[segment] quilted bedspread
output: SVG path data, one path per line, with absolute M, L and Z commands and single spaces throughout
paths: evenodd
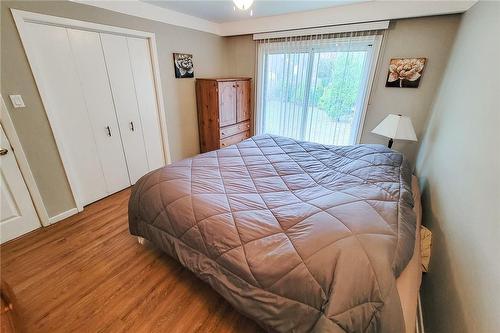
M 405 267 L 414 252 L 415 221 L 411 191 L 411 171 L 401 154 L 380 145 L 328 146 L 262 134 L 232 146 L 193 157 L 151 172 L 139 180 L 134 187 L 129 204 L 130 232 L 153 242 L 210 285 L 237 309 L 270 331 L 294 332 L 404 332 L 404 322 L 395 284 L 396 278 Z

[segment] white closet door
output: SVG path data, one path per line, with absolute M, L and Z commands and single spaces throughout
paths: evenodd
M 41 92 L 45 96 L 44 101 L 46 105 L 49 118 L 52 127 L 57 127 L 58 147 L 65 157 L 65 168 L 71 169 L 72 176 L 72 185 L 84 205 L 104 197 L 107 193 L 105 179 L 100 163 L 99 156 L 94 140 L 94 135 L 75 65 L 66 29 L 60 27 L 31 23 L 27 23 L 25 27 L 29 40 L 26 44 L 28 56 L 33 66 L 37 68 L 37 83 Z
M 135 89 L 128 48 L 126 37 L 104 33 L 100 33 L 108 71 L 109 78 L 119 125 L 131 182 L 133 184 L 141 177 L 149 171 L 149 167 L 147 158 L 142 126 Z
M 111 194 L 130 186 L 130 182 L 114 107 L 110 88 L 99 33 L 72 29 L 67 29 L 83 91 L 94 134 L 95 141 L 105 180 L 107 192 Z
M 127 37 L 131 66 L 134 79 L 139 112 L 143 129 L 148 129 L 143 131 L 147 157 L 150 171 L 159 168 L 165 165 L 164 153 L 163 153 L 161 133 L 159 122 L 159 117 L 154 78 L 148 40 L 140 38 Z

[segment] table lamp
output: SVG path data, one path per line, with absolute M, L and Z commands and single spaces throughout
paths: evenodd
M 372 133 L 387 137 L 389 138 L 388 147 L 391 148 L 394 140 L 403 140 L 418 141 L 410 118 L 406 116 L 400 115 L 390 114 L 372 130 Z

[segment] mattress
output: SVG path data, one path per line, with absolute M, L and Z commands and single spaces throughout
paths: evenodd
M 411 171 L 402 154 L 381 145 L 328 146 L 269 135 L 260 135 L 232 146 L 186 159 L 150 173 L 139 180 L 133 188 L 129 205 L 129 226 L 131 234 L 143 237 L 153 242 L 210 285 L 237 309 L 268 330 L 283 332 L 404 332 L 404 317 L 396 285 L 396 279 L 407 265 L 414 252 L 415 234 L 415 218 L 411 188 Z
M 415 333 L 416 327 L 416 321 L 418 297 L 422 277 L 421 262 L 420 239 L 420 232 L 417 232 L 413 256 L 407 266 L 398 278 L 396 284 L 400 301 L 402 307 L 406 333 Z M 412 191 L 414 202 L 414 210 L 416 218 L 416 230 L 420 229 L 422 215 L 421 206 L 421 196 L 417 179 L 414 175 L 412 178 Z

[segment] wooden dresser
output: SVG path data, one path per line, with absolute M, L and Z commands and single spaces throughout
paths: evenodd
M 196 79 L 196 91 L 200 146 L 201 153 L 225 147 L 239 142 L 250 137 L 251 133 L 251 121 L 252 117 L 251 104 L 251 78 L 220 78 L 216 79 Z

